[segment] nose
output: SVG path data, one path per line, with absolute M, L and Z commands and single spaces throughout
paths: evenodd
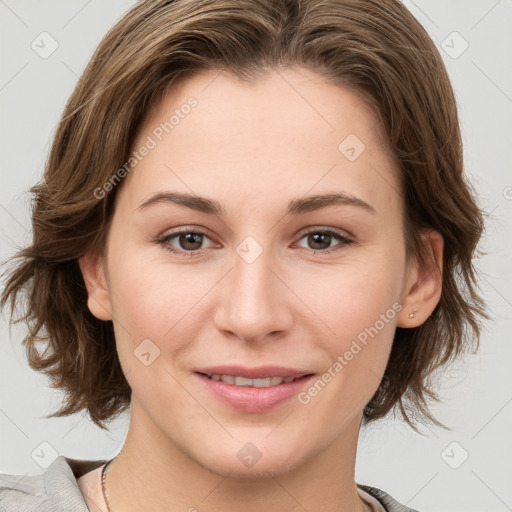
M 293 324 L 293 293 L 287 285 L 285 273 L 282 267 L 273 255 L 271 250 L 265 250 L 252 261 L 236 253 L 231 260 L 233 268 L 220 283 L 221 287 L 217 296 L 218 300 L 214 316 L 216 328 L 226 335 L 243 340 L 254 343 L 269 337 L 274 338 L 285 335 L 291 328 Z

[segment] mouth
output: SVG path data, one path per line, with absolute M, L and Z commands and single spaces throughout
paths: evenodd
M 208 392 L 208 397 L 245 413 L 263 413 L 288 402 L 305 388 L 315 375 L 311 373 L 293 376 L 279 376 L 251 378 L 238 375 L 220 374 L 211 374 L 197 371 L 193 374 L 199 379 Z

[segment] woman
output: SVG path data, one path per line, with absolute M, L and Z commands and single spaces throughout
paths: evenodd
M 414 429 L 416 417 L 439 424 L 427 407 L 436 396 L 430 374 L 463 352 L 469 331 L 477 345 L 484 305 L 477 293 L 472 258 L 483 229 L 482 216 L 463 173 L 461 140 L 453 91 L 440 55 L 423 28 L 399 1 L 241 0 L 139 1 L 105 36 L 71 96 L 54 139 L 43 181 L 34 187 L 33 244 L 21 252 L 8 277 L 1 304 L 15 306 L 21 291 L 30 292 L 24 319 L 31 326 L 25 342 L 31 367 L 50 375 L 54 386 L 67 391 L 66 403 L 54 416 L 70 415 L 85 408 L 99 427 L 130 407 L 129 435 L 118 455 L 110 461 L 83 461 L 59 456 L 43 475 L 23 478 L 2 474 L 2 503 L 6 510 L 236 510 L 411 511 L 384 491 L 353 481 L 359 429 L 397 408 Z M 42 355 L 34 348 L 40 339 L 50 346 Z

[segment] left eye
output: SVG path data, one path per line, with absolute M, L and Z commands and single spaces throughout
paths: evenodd
M 320 252 L 320 254 L 328 254 L 334 250 L 338 250 L 340 247 L 331 248 L 330 243 L 336 239 L 342 242 L 340 246 L 352 244 L 353 240 L 342 234 L 332 230 L 327 229 L 325 230 L 314 230 L 310 231 L 301 237 L 301 241 L 303 238 L 307 238 L 307 243 L 315 245 L 319 244 L 320 245 L 327 244 L 328 247 L 321 247 L 314 249 L 314 253 Z

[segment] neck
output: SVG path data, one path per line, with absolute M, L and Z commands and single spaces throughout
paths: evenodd
M 367 510 L 358 494 L 354 479 L 355 461 L 360 418 L 356 418 L 347 427 L 340 437 L 317 453 L 293 467 L 280 466 L 275 470 L 242 475 L 233 470 L 222 470 L 212 464 L 205 464 L 186 452 L 186 448 L 172 442 L 152 423 L 142 409 L 132 402 L 129 431 L 123 447 L 109 469 L 107 482 L 110 512 L 137 510 L 184 510 L 192 512 L 221 510 L 225 512 L 239 511 L 242 502 L 245 512 L 257 512 L 264 510 L 271 512 L 302 512 L 306 510 L 321 510 L 327 512 L 350 512 Z

